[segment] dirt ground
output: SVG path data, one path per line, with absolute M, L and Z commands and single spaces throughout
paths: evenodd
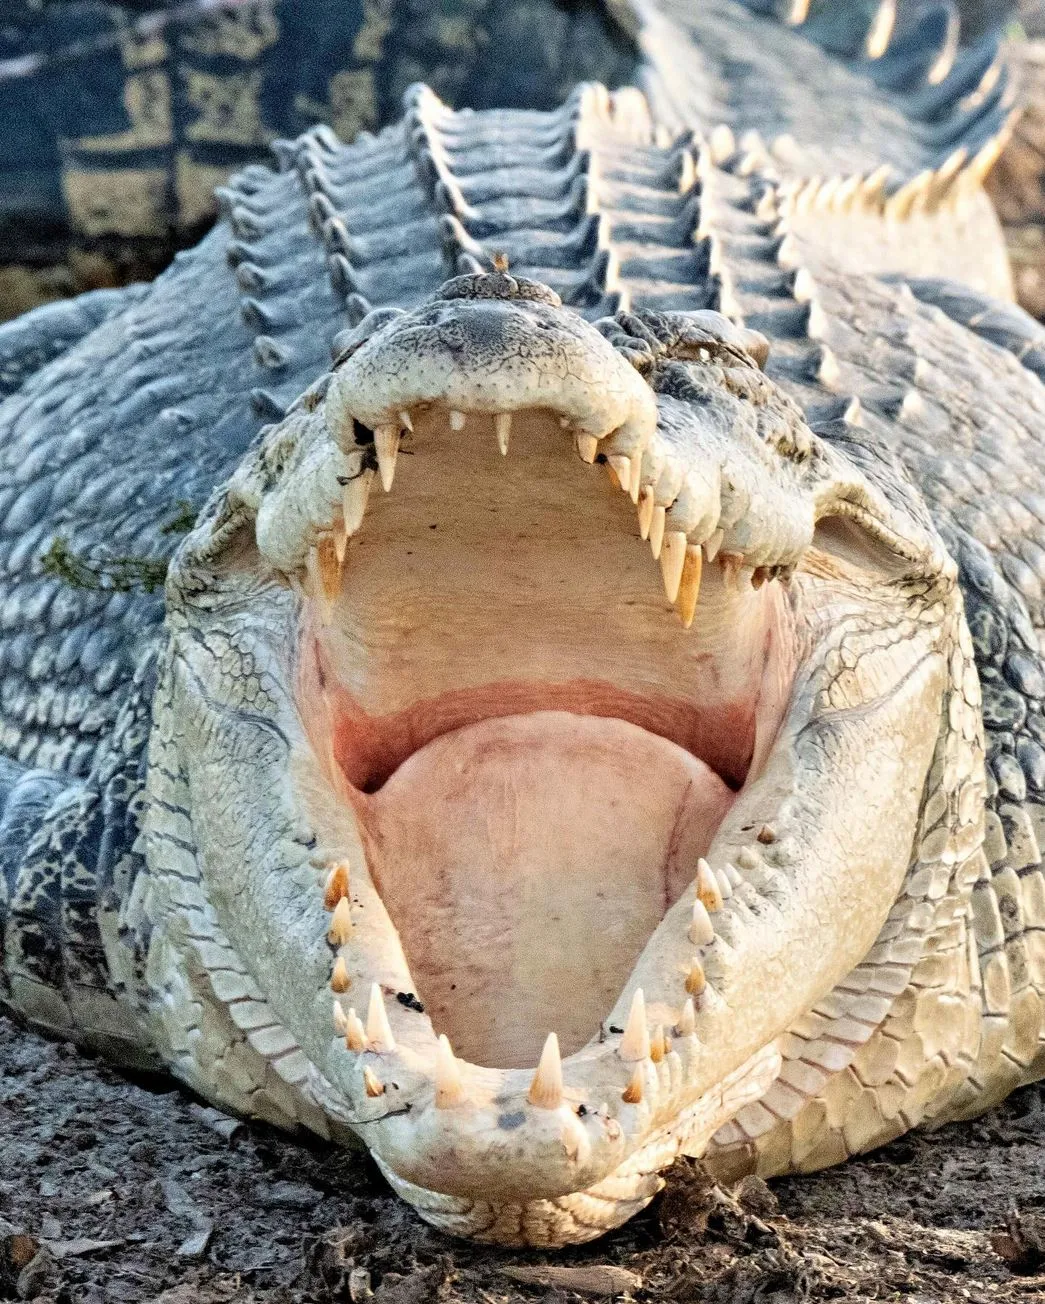
M 643 1215 L 599 1243 L 555 1254 L 489 1249 L 452 1241 L 429 1228 L 391 1194 L 369 1159 L 231 1120 L 163 1082 L 130 1082 L 68 1046 L 46 1041 L 0 1017 L 0 1299 L 34 1299 L 46 1304 L 297 1304 L 372 1300 L 374 1304 L 562 1304 L 566 1301 L 617 1298 L 690 1304 L 776 1304 L 823 1300 L 995 1304 L 1045 1300 L 1045 1088 L 1028 1087 L 981 1121 L 903 1138 L 881 1151 L 818 1176 L 764 1183 L 750 1178 L 731 1194 L 712 1186 L 695 1163 L 676 1166 L 665 1192 Z

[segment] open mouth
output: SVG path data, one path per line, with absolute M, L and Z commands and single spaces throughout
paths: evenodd
M 170 608 L 190 611 L 178 642 L 185 720 L 199 721 L 186 752 L 223 927 L 308 1065 L 307 1099 L 327 1117 L 358 1131 L 395 1187 L 436 1224 L 490 1239 L 562 1243 L 599 1234 L 645 1205 L 677 1153 L 702 1153 L 717 1128 L 763 1098 L 781 1070 L 780 1037 L 870 952 L 909 865 L 921 794 L 936 742 L 946 670 L 938 619 L 909 619 L 940 573 L 939 546 L 843 454 L 813 437 L 797 409 L 760 371 L 760 339 L 711 313 L 622 314 L 593 328 L 541 285 L 495 274 L 456 278 L 412 312 L 378 311 L 341 344 L 339 360 L 242 463 L 214 517 L 188 541 L 169 580 Z M 233 671 L 206 694 L 196 686 L 214 673 L 193 633 L 210 623 L 215 642 L 270 668 L 272 690 L 244 700 Z M 802 1085 L 763 1112 L 762 1130 L 805 1104 Z M 250 766 L 229 766 L 230 729 Z
M 688 631 L 675 616 L 632 503 L 613 471 L 583 464 L 554 414 L 525 410 L 512 421 L 510 453 L 502 458 L 490 414 L 465 413 L 462 429 L 452 431 L 447 408 L 411 413 L 413 429 L 400 450 L 392 493 L 371 496 L 364 528 L 347 543 L 342 584 L 330 585 L 329 598 L 306 604 L 300 638 L 298 706 L 327 779 L 357 816 L 371 877 L 398 932 L 416 988 L 435 1026 L 470 1062 L 500 1068 L 534 1065 L 549 1031 L 568 1055 L 598 1035 L 643 946 L 692 879 L 739 790 L 758 776 L 784 708 L 794 668 L 791 608 L 786 587 L 772 579 L 754 588 L 755 573 L 738 558 L 704 560 L 695 617 Z

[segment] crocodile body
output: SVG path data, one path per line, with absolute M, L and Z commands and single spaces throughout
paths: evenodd
M 854 6 L 832 52 L 727 0 L 700 7 L 637 5 L 646 92 L 580 87 L 556 112 L 455 113 L 424 87 L 410 92 L 401 124 L 347 145 L 322 128 L 278 148 L 280 171 L 249 167 L 223 192 L 224 222 L 152 286 L 50 309 L 1 333 L 5 595 L 0 609 L 3 999 L 23 1017 L 129 1064 L 162 1067 L 223 1107 L 345 1143 L 359 1135 L 398 1191 L 444 1229 L 510 1243 L 558 1244 L 597 1236 L 649 1202 L 678 1152 L 700 1154 L 720 1174 L 808 1172 L 919 1126 L 976 1114 L 1045 1070 L 1045 882 L 1039 850 L 1045 801 L 1045 503 L 1039 493 L 1045 332 L 1008 302 L 998 229 L 979 187 L 1011 113 L 1005 79 L 986 44 L 923 87 L 925 37 L 874 50 L 901 91 L 876 87 L 860 48 L 876 41 L 875 12 Z M 186 499 L 200 517 L 173 557 L 164 594 L 69 587 L 40 561 L 58 535 L 77 556 L 174 554 L 172 523 Z M 779 140 L 822 79 L 833 78 L 854 112 L 814 142 Z

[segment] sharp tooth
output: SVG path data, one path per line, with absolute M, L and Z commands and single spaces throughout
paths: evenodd
M 699 899 L 695 899 L 693 906 L 692 919 L 689 931 L 689 939 L 695 946 L 707 946 L 714 940 L 714 929 L 709 915 L 703 903 Z
M 360 529 L 365 513 L 374 475 L 372 469 L 367 469 L 344 485 L 342 492 L 342 507 L 346 534 L 353 535 Z
M 348 1020 L 343 1007 L 339 1001 L 335 1000 L 332 1007 L 333 1023 L 334 1029 L 336 1034 L 341 1037 L 345 1037 L 348 1031 Z
M 734 865 L 728 862 L 724 868 L 724 872 L 734 889 L 744 881 L 742 876 Z
M 348 536 L 342 513 L 340 518 L 334 522 L 333 531 L 334 548 L 339 572 L 338 585 L 340 590 L 340 573 L 343 567 L 347 546 Z
M 660 560 L 665 590 L 668 600 L 673 604 L 677 599 L 686 557 L 687 540 L 684 532 L 668 532 L 664 537 Z
M 398 415 L 401 426 L 409 431 L 413 432 L 413 424 L 409 411 L 404 409 L 399 411 Z
M 639 499 L 638 510 L 638 518 L 640 530 L 640 537 L 644 540 L 648 539 L 655 510 L 655 503 L 654 490 L 651 486 L 647 486 L 642 489 Z
M 464 428 L 466 420 L 465 413 L 455 409 L 451 409 L 449 413 L 449 424 L 452 431 L 459 432 Z
M 340 567 L 337 560 L 333 537 L 330 533 L 324 533 L 318 539 L 316 545 L 309 550 L 308 560 L 309 586 L 310 596 L 319 599 L 324 623 L 329 623 L 332 603 L 340 591 Z
M 728 552 L 721 552 L 718 556 L 719 564 L 722 569 L 724 586 L 728 591 L 735 592 L 738 586 L 738 577 L 743 561 L 743 554 Z
M 733 894 L 733 888 L 729 878 L 723 869 L 718 868 L 714 871 L 715 873 L 721 897 L 725 900 L 731 898 Z
M 333 910 L 341 899 L 349 894 L 349 866 L 347 862 L 339 862 L 333 866 L 327 878 L 324 893 L 324 909 Z
M 638 1063 L 634 1070 L 627 1086 L 622 1094 L 622 1101 L 629 1104 L 640 1104 L 643 1098 L 643 1073 L 642 1064 Z
M 598 441 L 595 436 L 587 434 L 579 434 L 575 437 L 578 454 L 585 463 L 590 464 L 594 463 L 598 450 Z
M 629 1013 L 628 1019 L 618 1052 L 623 1061 L 639 1061 L 648 1058 L 650 1051 L 650 1045 L 643 990 L 640 988 L 635 991 Z
M 338 902 L 334 910 L 327 936 L 328 941 L 331 945 L 338 946 L 344 945 L 350 938 L 353 926 L 348 898 L 343 896 Z
M 507 456 L 509 449 L 509 444 L 512 418 L 510 413 L 499 413 L 494 416 L 494 425 L 498 446 L 502 455 Z
M 724 539 L 724 531 L 721 529 L 716 529 L 703 544 L 708 562 L 714 561 L 718 554 L 720 548 Z
M 702 994 L 706 987 L 706 977 L 700 959 L 694 956 L 691 962 L 690 969 L 686 979 L 685 988 L 690 997 L 697 998 Z
M 345 992 L 349 989 L 351 981 L 348 972 L 346 963 L 342 955 L 337 955 L 333 967 L 330 985 L 334 992 L 340 994 Z
M 696 877 L 696 886 L 697 896 L 710 914 L 722 910 L 723 898 L 717 879 L 705 858 L 699 858 Z
M 651 1042 L 650 1057 L 654 1063 L 661 1063 L 671 1048 L 671 1043 L 662 1024 L 656 1026 Z
M 584 1163 L 590 1158 L 590 1145 L 583 1128 L 576 1117 L 571 1117 L 564 1123 L 560 1133 L 560 1139 L 567 1159 Z
M 695 1032 L 695 1007 L 693 999 L 687 999 L 675 1031 L 680 1036 L 692 1036 Z
M 628 490 L 633 503 L 638 503 L 641 486 L 641 473 L 642 453 L 640 451 L 633 454 L 630 460 Z
M 367 1038 L 373 1049 L 379 1053 L 390 1053 L 396 1050 L 396 1043 L 389 1023 L 382 993 L 378 983 L 372 983 L 371 987 L 366 1028 Z
M 399 428 L 394 425 L 378 425 L 374 431 L 375 445 L 381 482 L 385 492 L 390 492 L 394 481 L 395 469 L 400 440 Z
M 631 460 L 627 457 L 619 455 L 612 455 L 607 458 L 607 465 L 620 488 L 625 492 L 629 492 L 631 467 Z
M 691 544 L 686 547 L 677 603 L 677 609 L 684 628 L 691 628 L 699 598 L 703 561 L 703 555 L 700 546 Z
M 356 1053 L 360 1053 L 366 1049 L 366 1038 L 363 1026 L 354 1008 L 350 1008 L 347 1015 L 346 1042 L 346 1047 Z
M 649 534 L 649 538 L 652 554 L 655 560 L 659 560 L 664 537 L 666 518 L 666 509 L 662 506 L 655 506 L 652 516 Z
M 453 1107 L 461 1103 L 465 1097 L 463 1081 L 459 1065 L 454 1055 L 448 1039 L 444 1033 L 438 1037 L 434 1078 L 435 1094 L 435 1107 L 440 1109 Z
M 537 1068 L 528 1093 L 528 1101 L 536 1107 L 546 1109 L 556 1109 L 561 1105 L 563 1097 L 563 1084 L 561 1060 L 557 1036 L 553 1033 L 548 1033 Z
M 384 1094 L 385 1090 L 384 1086 L 370 1067 L 366 1066 L 363 1071 L 363 1079 L 367 1097 L 372 1098 L 377 1098 Z

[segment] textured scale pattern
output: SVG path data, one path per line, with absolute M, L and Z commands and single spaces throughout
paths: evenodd
M 163 531 L 181 498 L 199 507 L 248 446 L 327 366 L 338 335 L 375 309 L 411 306 L 451 276 L 508 261 L 511 272 L 547 283 L 590 321 L 635 309 L 716 308 L 771 338 L 767 373 L 800 405 L 813 431 L 842 449 L 916 518 L 928 511 L 957 565 L 973 641 L 954 618 L 947 703 L 909 875 L 872 953 L 786 1034 L 780 1081 L 718 1133 L 711 1157 L 723 1170 L 794 1171 L 841 1159 L 917 1124 L 970 1114 L 1045 1070 L 1045 886 L 1040 853 L 1045 805 L 1045 502 L 1042 498 L 1045 331 L 1016 310 L 947 281 L 843 274 L 801 221 L 792 180 L 762 148 L 724 147 L 714 128 L 736 122 L 731 96 L 769 138 L 800 111 L 783 93 L 756 96 L 743 78 L 764 76 L 757 61 L 731 78 L 727 43 L 743 31 L 740 7 L 716 0 L 690 19 L 717 74 L 700 77 L 664 124 L 640 93 L 583 86 L 556 112 L 454 113 L 423 87 L 409 92 L 402 124 L 344 146 L 323 128 L 277 148 L 280 172 L 248 168 L 220 196 L 225 222 L 195 251 L 52 361 L 21 365 L 17 338 L 0 332 L 0 355 L 18 388 L 0 409 L 0 554 L 7 594 L 0 609 L 0 744 L 12 761 L 0 770 L 5 823 L 26 845 L 20 860 L 3 851 L 6 997 L 51 1027 L 90 1026 L 104 1042 L 114 1001 L 132 1009 L 147 1041 L 147 993 L 162 990 L 175 1073 L 264 1117 L 324 1127 L 292 1090 L 304 1060 L 222 938 L 199 881 L 184 778 L 160 748 L 153 759 L 168 801 L 178 882 L 151 883 L 135 839 L 151 659 L 159 642 L 160 597 L 74 591 L 42 573 L 39 556 L 58 532 L 79 552 L 102 546 L 166 557 L 177 541 Z M 902 177 L 938 165 L 960 138 L 973 150 L 997 135 L 1009 101 L 986 44 L 964 54 L 931 90 L 877 92 L 868 72 L 851 102 L 862 125 L 844 165 L 852 171 L 890 161 Z M 843 706 L 853 657 L 889 655 L 889 629 L 856 619 L 840 623 L 822 691 Z M 769 851 L 746 866 L 736 893 L 756 906 L 781 871 Z M 656 113 L 675 78 L 654 22 L 648 45 Z M 855 82 L 820 49 L 768 24 L 782 50 L 835 68 L 840 89 Z M 906 620 L 941 619 L 928 586 L 909 587 Z M 176 937 L 174 906 L 195 913 L 191 937 Z M 199 966 L 176 965 L 179 946 L 191 946 Z M 807 94 L 808 79 L 792 71 L 794 98 Z M 823 166 L 843 166 L 825 136 Z M 901 84 L 899 48 L 889 75 Z

